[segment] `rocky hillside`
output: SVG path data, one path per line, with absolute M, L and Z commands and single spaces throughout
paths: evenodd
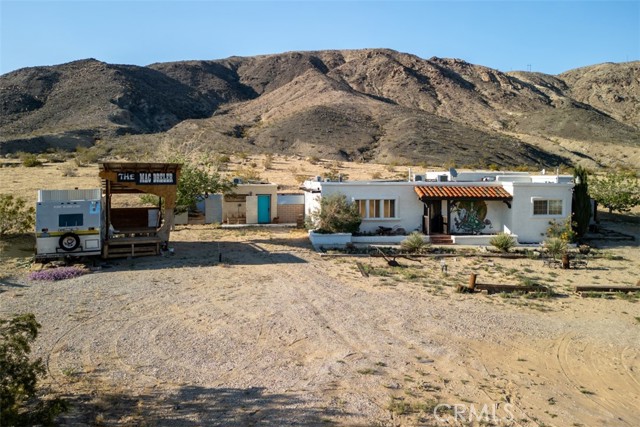
M 552 165 L 585 162 L 592 166 L 611 164 L 637 165 L 640 161 L 640 62 L 599 65 L 573 70 L 557 76 L 522 72 L 505 73 L 456 59 L 422 58 L 389 50 L 295 52 L 252 57 L 235 57 L 213 61 L 191 61 L 153 64 L 146 67 L 107 64 L 91 59 L 56 66 L 27 68 L 0 76 L 0 152 L 40 151 L 56 147 L 71 149 L 96 142 L 115 143 L 125 138 L 152 152 L 159 144 L 188 145 L 189 149 L 235 152 L 273 152 L 351 160 L 469 165 Z

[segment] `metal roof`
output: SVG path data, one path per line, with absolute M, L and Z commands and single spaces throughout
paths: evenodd
M 513 196 L 500 186 L 475 186 L 471 185 L 459 186 L 454 186 L 449 185 L 445 186 L 417 186 L 413 188 L 421 200 L 447 199 L 452 200 L 474 199 L 489 200 L 512 200 Z

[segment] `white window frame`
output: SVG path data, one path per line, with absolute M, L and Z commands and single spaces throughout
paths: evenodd
M 377 221 L 392 220 L 399 220 L 398 211 L 398 198 L 379 198 L 372 199 L 357 198 L 353 197 L 353 202 L 358 204 L 358 207 L 361 213 L 363 220 Z M 385 202 L 393 202 L 393 216 L 384 216 L 385 208 Z M 376 209 L 381 216 L 373 216 L 371 211 Z M 364 203 L 364 215 L 362 214 L 361 203 Z
M 532 216 L 537 218 L 544 217 L 560 217 L 564 216 L 564 199 L 555 199 L 536 197 L 531 199 L 532 212 Z M 536 213 L 536 202 L 545 202 L 545 213 Z M 552 212 L 552 208 L 559 208 L 559 213 Z

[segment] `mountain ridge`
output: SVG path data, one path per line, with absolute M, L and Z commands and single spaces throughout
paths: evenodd
M 198 141 L 199 150 L 277 152 L 350 160 L 388 162 L 413 160 L 440 163 L 515 166 L 522 164 L 558 165 L 585 162 L 590 166 L 638 164 L 640 138 L 640 61 L 618 64 L 598 64 L 555 75 L 518 71 L 506 73 L 457 59 L 431 57 L 427 59 L 387 49 L 365 49 L 298 52 L 222 59 L 154 63 L 145 67 L 108 64 L 91 58 L 54 66 L 25 68 L 0 76 L 0 153 L 40 151 L 128 139 L 149 147 L 162 142 Z M 612 160 L 592 155 L 612 148 L 621 154 Z

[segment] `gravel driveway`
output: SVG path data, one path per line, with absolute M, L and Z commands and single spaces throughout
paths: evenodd
M 34 312 L 42 326 L 35 353 L 46 361 L 51 389 L 65 394 L 75 407 L 61 422 L 67 425 L 153 425 L 164 426 L 215 425 L 228 426 L 265 425 L 444 425 L 433 414 L 434 405 L 499 405 L 514 414 L 507 420 L 513 425 L 542 425 L 542 420 L 559 425 L 594 421 L 628 426 L 640 424 L 640 415 L 633 403 L 640 400 L 640 326 L 634 324 L 639 305 L 620 300 L 595 300 L 572 297 L 542 303 L 546 310 L 505 303 L 499 296 L 468 296 L 415 283 L 360 276 L 352 259 L 329 260 L 312 251 L 303 238 L 284 234 L 241 234 L 211 242 L 209 231 L 175 233 L 175 256 L 123 260 L 104 265 L 102 269 L 82 277 L 58 282 L 30 282 L 22 278 L 0 287 L 0 314 Z M 439 277 L 437 265 L 424 262 L 420 265 Z M 602 375 L 592 375 L 590 366 Z

